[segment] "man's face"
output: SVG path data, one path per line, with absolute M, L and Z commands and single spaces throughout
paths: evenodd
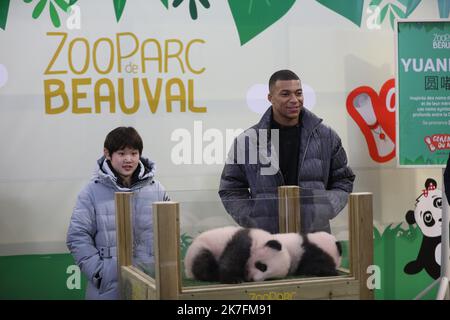
M 112 166 L 117 173 L 125 180 L 129 179 L 138 166 L 140 157 L 139 150 L 126 147 L 126 148 L 115 151 L 111 156 L 105 148 L 105 155 L 108 160 L 110 160 Z
M 300 80 L 277 80 L 268 94 L 268 99 L 271 103 L 273 107 L 274 119 L 282 125 L 293 125 L 297 124 L 299 115 L 302 107 L 303 107 L 303 94 Z

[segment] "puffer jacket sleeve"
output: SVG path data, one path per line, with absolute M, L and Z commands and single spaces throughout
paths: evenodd
M 254 206 L 254 201 L 251 200 L 249 189 L 249 184 L 245 173 L 245 169 L 242 164 L 232 163 L 226 163 L 222 172 L 219 190 L 219 195 L 226 210 L 235 221 L 240 225 L 244 227 L 254 227 L 256 226 L 250 217 Z
M 156 181 L 156 186 L 158 193 L 158 201 L 170 201 L 170 198 L 167 192 L 162 184 L 158 181 Z
M 305 232 L 322 231 L 330 232 L 330 220 L 336 217 L 343 209 L 347 203 L 349 194 L 353 189 L 353 183 L 355 176 L 347 163 L 347 156 L 340 139 L 333 129 L 327 127 L 327 143 L 324 144 L 325 148 L 322 149 L 322 163 L 329 167 L 323 167 L 325 189 L 306 189 L 302 188 L 302 229 Z M 308 208 L 314 208 L 313 212 L 309 213 Z
M 66 244 L 74 258 L 76 263 L 91 282 L 98 288 L 100 279 L 100 271 L 102 268 L 102 262 L 98 251 L 94 243 L 94 238 L 97 230 L 96 225 L 95 211 L 89 189 L 87 186 L 79 195 L 73 212 L 68 230 Z
M 228 154 L 226 163 L 222 172 L 219 189 L 219 195 L 224 206 L 229 215 L 241 226 L 250 228 L 254 227 L 264 229 L 270 232 L 278 232 L 278 223 L 273 223 L 279 219 L 277 215 L 278 210 L 276 182 L 272 175 L 266 175 L 268 183 L 262 184 L 262 176 L 258 175 L 260 165 L 251 163 L 250 152 L 258 150 L 257 141 L 250 139 L 248 145 L 245 141 L 247 135 L 242 135 L 235 139 L 233 145 Z M 261 183 L 259 193 L 258 190 L 258 183 Z
M 349 193 L 351 193 L 353 189 L 353 183 L 355 179 L 354 173 L 348 165 L 347 156 L 339 137 L 331 128 L 331 143 L 332 147 L 331 149 L 330 170 L 327 187 L 327 195 L 333 210 L 333 215 L 330 219 L 337 215 L 345 206 L 347 203 Z

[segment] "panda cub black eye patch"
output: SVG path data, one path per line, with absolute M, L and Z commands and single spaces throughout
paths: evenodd
M 434 198 L 433 205 L 436 208 L 441 208 L 442 206 L 442 198 L 436 198 L 435 200 Z
M 427 227 L 430 227 L 434 225 L 435 223 L 435 221 L 431 213 L 432 212 L 426 211 L 424 214 L 424 222 Z
M 279 241 L 275 240 L 270 240 L 264 245 L 275 250 L 281 251 L 282 247 L 281 243 Z
M 255 263 L 255 267 L 259 270 L 263 272 L 265 272 L 267 269 L 267 265 L 259 261 Z

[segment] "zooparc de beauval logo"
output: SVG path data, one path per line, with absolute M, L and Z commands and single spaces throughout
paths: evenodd
M 148 108 L 151 113 L 157 112 L 161 101 L 165 101 L 165 111 L 171 113 L 176 106 L 182 112 L 206 113 L 208 109 L 204 106 L 198 106 L 194 97 L 196 77 L 204 73 L 206 69 L 201 63 L 201 58 L 195 59 L 196 54 L 202 50 L 206 41 L 202 39 L 159 39 L 155 37 L 142 39 L 132 32 L 122 32 L 110 37 L 101 37 L 93 40 L 83 37 L 73 37 L 65 32 L 48 32 L 47 37 L 55 49 L 44 72 L 45 113 L 52 115 L 68 112 L 75 114 L 98 114 L 106 112 L 113 114 L 119 110 L 126 115 L 134 114 L 141 108 Z
M 437 33 L 433 34 L 433 49 L 450 49 L 450 34 L 446 33 L 447 34 L 440 34 Z

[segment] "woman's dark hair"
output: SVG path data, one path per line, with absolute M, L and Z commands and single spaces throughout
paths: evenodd
M 104 146 L 109 152 L 111 155 L 115 152 L 119 150 L 123 149 L 127 147 L 139 150 L 139 154 L 142 155 L 143 145 L 142 139 L 136 130 L 132 127 L 118 127 L 107 134 L 105 139 Z

